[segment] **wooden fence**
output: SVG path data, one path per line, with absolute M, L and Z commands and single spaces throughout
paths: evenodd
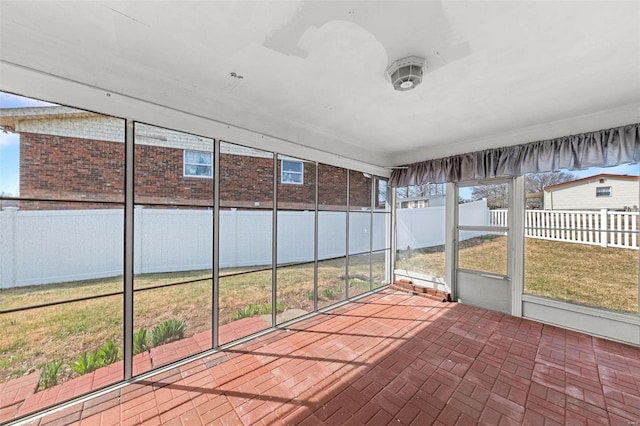
M 611 247 L 635 249 L 639 249 L 638 240 L 638 212 L 609 211 L 607 208 L 596 211 L 546 210 L 526 210 L 525 217 L 525 237 L 593 245 L 598 245 L 604 247 Z M 490 221 L 492 226 L 507 226 L 507 209 L 502 209 L 490 210 Z

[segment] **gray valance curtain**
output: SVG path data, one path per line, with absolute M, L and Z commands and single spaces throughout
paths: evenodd
M 405 169 L 395 169 L 392 173 L 389 186 L 398 187 L 432 183 L 456 182 L 497 177 L 515 177 L 531 172 L 549 172 L 564 169 L 574 170 L 591 167 L 603 167 L 640 162 L 640 123 L 621 127 L 540 141 L 519 145 L 491 149 L 411 164 Z

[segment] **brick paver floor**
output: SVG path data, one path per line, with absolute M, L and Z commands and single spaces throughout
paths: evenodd
M 54 386 L 42 391 L 37 391 L 41 373 L 36 372 L 0 384 L 0 424 L 9 420 L 61 403 L 123 380 L 124 374 L 123 360 Z M 203 352 L 212 347 L 212 340 L 211 329 L 185 338 L 156 347 L 151 348 L 150 352 L 145 352 L 135 355 L 133 359 L 133 374 L 137 375 L 147 372 L 153 369 L 196 353 Z M 237 320 L 223 325 L 219 328 L 221 344 L 245 337 L 271 326 L 258 316 Z
M 455 303 L 444 303 L 389 289 L 279 330 L 103 396 L 52 414 L 32 423 L 98 425 L 131 424 L 198 425 L 202 424 L 237 425 L 297 425 L 472 424 L 481 423 L 494 425 L 511 424 L 553 425 L 558 424 L 636 424 L 640 418 L 640 348 L 613 342 L 507 315 Z

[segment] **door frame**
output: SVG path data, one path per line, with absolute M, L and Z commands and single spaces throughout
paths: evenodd
M 458 208 L 459 188 L 482 184 L 492 184 L 509 183 L 507 222 L 507 275 L 498 277 L 499 282 L 508 282 L 509 288 L 505 290 L 504 296 L 509 298 L 502 310 L 515 316 L 522 316 L 522 297 L 524 277 L 524 249 L 525 181 L 524 175 L 514 178 L 500 178 L 452 183 L 447 183 L 447 193 L 452 195 L 447 197 L 446 210 L 447 215 L 446 228 L 446 263 L 447 281 L 450 285 L 453 300 L 458 300 L 460 295 L 458 259 Z M 475 274 L 481 279 L 492 279 L 496 274 L 462 270 L 463 274 Z

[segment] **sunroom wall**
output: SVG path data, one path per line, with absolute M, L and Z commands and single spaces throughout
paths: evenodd
M 27 148 L 24 153 L 25 162 L 21 168 L 21 174 L 24 180 L 19 198 L 57 199 L 63 201 L 78 194 L 91 200 L 95 199 L 109 202 L 113 198 L 123 205 L 129 205 L 135 208 L 132 215 L 125 214 L 124 222 L 132 220 L 136 227 L 135 232 L 143 232 L 145 228 L 137 221 L 141 214 L 177 214 L 184 210 L 193 210 L 210 223 L 203 236 L 213 247 L 212 264 L 207 264 L 203 275 L 194 276 L 194 284 L 176 282 L 169 280 L 156 289 L 146 291 L 143 279 L 144 270 L 134 261 L 133 269 L 132 286 L 125 285 L 118 290 L 126 294 L 133 294 L 134 300 L 133 321 L 126 320 L 127 304 L 118 309 L 118 313 L 124 312 L 124 337 L 118 339 L 120 343 L 142 327 L 140 308 L 144 306 L 143 298 L 165 288 L 167 294 L 185 284 L 192 286 L 212 286 L 213 294 L 218 294 L 222 286 L 232 282 L 229 274 L 217 276 L 215 272 L 220 271 L 220 256 L 226 253 L 216 252 L 212 231 L 217 226 L 222 226 L 216 223 L 223 213 L 262 211 L 276 212 L 275 204 L 282 202 L 282 209 L 277 209 L 278 214 L 285 208 L 294 209 L 294 213 L 319 215 L 315 194 L 317 190 L 318 180 L 325 182 L 334 182 L 330 176 L 317 175 L 307 180 L 308 184 L 293 188 L 280 182 L 280 157 L 274 157 L 278 154 L 268 142 L 273 142 L 273 138 L 265 138 L 261 135 L 252 135 L 246 130 L 238 131 L 240 140 L 255 139 L 269 139 L 266 143 L 254 144 L 249 150 L 262 146 L 272 157 L 267 159 L 259 157 L 243 156 L 244 162 L 238 162 L 233 154 L 222 155 L 221 149 L 215 153 L 217 174 L 213 179 L 188 179 L 183 176 L 183 161 L 182 152 L 169 147 L 157 147 L 137 142 L 134 126 L 149 126 L 127 115 L 130 131 L 127 132 L 127 142 L 123 144 L 112 141 L 99 141 L 58 135 L 34 134 L 23 133 L 25 142 L 30 144 L 34 140 L 46 149 L 37 154 Z M 381 179 L 387 179 L 388 171 L 355 161 L 342 159 L 333 166 L 345 176 L 351 173 L 358 177 L 358 188 L 369 187 L 363 191 L 358 191 L 366 196 L 352 199 L 360 214 L 373 217 L 373 175 Z M 242 197 L 244 187 L 249 192 L 255 182 L 255 173 L 253 179 L 242 170 L 255 171 L 266 167 L 271 167 L 271 174 L 267 177 L 286 198 L 278 199 L 274 194 L 262 199 L 261 206 L 255 206 L 255 196 Z M 107 165 L 101 169 L 97 168 L 95 179 L 100 180 L 99 190 L 91 192 L 91 179 L 82 182 L 82 177 L 73 172 L 74 159 L 85 158 L 78 163 L 103 159 L 106 165 L 110 156 L 108 147 L 115 147 L 120 154 L 120 161 L 112 167 Z M 283 158 L 300 158 L 314 166 L 304 169 L 310 173 L 314 173 L 321 163 L 310 158 L 314 157 L 330 160 L 335 159 L 324 153 L 310 149 L 301 149 L 296 145 L 280 141 L 276 144 L 282 149 Z M 320 269 L 319 261 L 324 261 L 323 267 L 327 267 L 329 262 L 340 263 L 340 259 L 330 256 L 328 260 L 323 259 L 321 248 L 316 248 L 315 259 L 304 258 L 305 275 L 314 279 L 314 269 Z M 268 258 L 266 267 L 269 274 L 274 273 L 273 278 L 279 279 L 280 268 L 276 269 L 277 249 L 274 243 L 277 229 L 268 243 L 272 248 L 272 257 Z M 132 352 L 125 350 L 125 362 L 119 378 L 127 378 L 129 370 L 134 376 L 149 370 L 135 365 L 127 367 Z M 131 227 L 125 226 L 126 233 L 132 237 L 134 249 L 123 240 L 121 246 L 131 253 L 140 249 L 140 239 L 146 236 L 134 234 Z M 51 208 L 44 201 L 22 201 L 19 210 L 47 210 Z M 328 187 L 324 186 L 325 194 L 323 201 L 332 207 L 341 203 L 342 195 L 332 196 L 333 189 L 327 192 Z M 39 164 L 46 164 L 50 169 L 42 169 L 53 181 L 43 187 L 38 185 L 44 180 L 34 172 Z M 219 344 L 224 344 L 232 340 L 228 336 L 218 335 L 214 332 L 208 348 L 214 348 Z M 129 187 L 125 185 L 126 164 L 129 160 L 134 165 L 132 174 L 135 184 Z M 340 280 L 346 285 L 344 277 L 348 274 L 348 252 L 340 252 L 343 267 Z M 41 96 L 31 91 L 19 93 L 22 96 L 44 99 L 48 101 L 59 101 L 55 97 L 45 94 Z M 55 208 L 61 210 L 83 209 L 83 205 L 70 203 L 58 204 Z M 184 115 L 185 120 L 200 128 L 206 125 L 201 118 Z M 151 369 L 164 363 L 179 360 L 178 356 L 150 362 Z M 348 184 L 346 180 L 342 186 L 334 188 L 337 194 L 343 193 L 348 196 Z M 336 302 L 342 299 L 331 300 L 330 298 L 321 306 L 312 304 L 310 311 Z M 74 108 L 91 108 L 86 101 L 72 104 Z M 348 214 L 344 212 L 345 225 L 344 229 L 346 234 L 341 238 L 347 239 Z M 209 299 L 204 310 L 209 311 L 216 302 Z M 172 116 L 182 114 L 167 110 L 159 115 Z M 309 231 L 313 234 L 319 231 L 312 220 Z M 213 313 L 213 327 L 223 322 Z M 71 152 L 71 158 L 67 159 L 59 157 L 61 152 Z M 154 154 L 153 150 L 160 150 L 164 156 L 162 161 Z M 127 277 L 126 265 L 118 272 Z M 294 157 L 285 149 L 290 147 L 293 154 L 306 154 Z M 318 299 L 316 287 L 308 288 L 315 292 L 314 301 Z M 212 136 L 210 149 L 213 153 L 214 140 Z M 123 162 L 125 149 L 128 152 L 127 160 Z M 230 164 L 236 172 L 229 174 Z M 383 249 L 387 251 L 391 249 L 387 244 Z M 130 259 L 137 259 L 134 254 L 130 254 Z M 156 181 L 159 188 L 149 182 Z M 124 297 L 115 295 L 122 302 Z M 151 105 L 150 109 L 157 109 L 157 106 Z M 127 193 L 128 188 L 133 189 L 132 193 Z M 234 141 L 234 146 L 243 147 Z M 269 303 L 277 301 L 273 299 L 265 302 Z M 198 353 L 191 350 L 188 355 Z M 117 234 L 122 237 L 123 229 Z M 226 307 L 218 304 L 217 309 Z M 166 208 L 171 208 L 171 212 L 166 212 Z M 313 243 L 318 244 L 317 236 Z M 367 283 L 367 292 L 371 284 Z M 216 122 L 211 127 L 216 129 Z M 60 197 L 61 193 L 69 196 Z M 84 187 L 85 193 L 79 190 Z M 356 169 L 348 169 L 346 165 Z

